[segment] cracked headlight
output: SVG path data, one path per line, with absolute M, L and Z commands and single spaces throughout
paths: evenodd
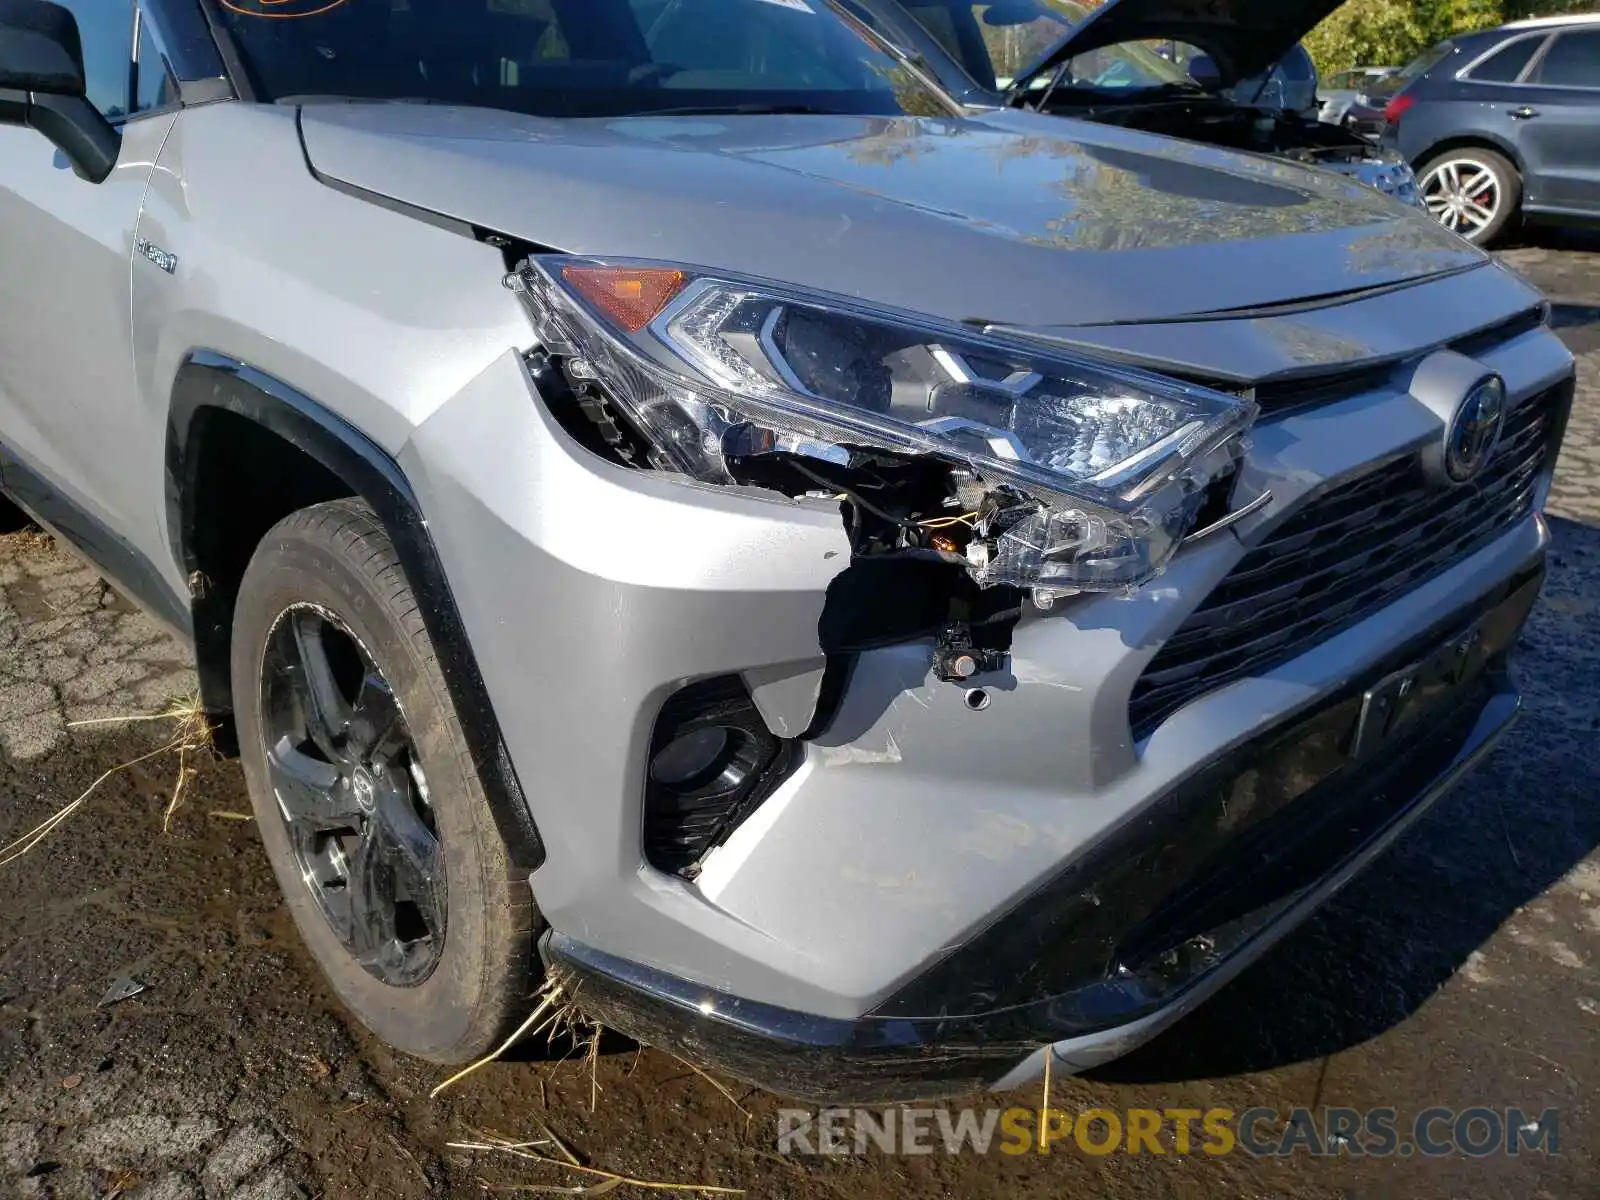
M 976 581 L 1064 592 L 1129 588 L 1159 573 L 1191 522 L 1208 483 L 1232 468 L 1257 409 L 1237 397 L 919 315 L 887 311 L 849 300 L 674 266 L 607 262 L 552 256 L 533 259 L 507 281 L 523 297 L 543 346 L 578 385 L 595 384 L 650 444 L 653 464 L 711 484 L 741 482 L 740 465 L 761 456 L 783 454 L 829 463 L 834 476 L 861 450 L 943 460 L 985 495 L 964 555 Z

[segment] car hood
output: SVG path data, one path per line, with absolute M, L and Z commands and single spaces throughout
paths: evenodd
M 1271 68 L 1344 1 L 1338 0 L 1162 0 L 1111 0 L 1085 19 L 1033 65 L 1017 75 L 1013 91 L 1074 56 L 1110 46 L 1142 40 L 1172 40 L 1200 47 L 1217 62 L 1224 90 Z
M 1040 326 L 1130 322 L 1274 305 L 1389 285 L 1476 266 L 1486 257 L 1425 217 L 1330 173 L 1122 129 L 1015 112 L 980 120 L 836 116 L 649 117 L 600 120 L 545 120 L 489 110 L 398 104 L 307 105 L 300 117 L 308 164 L 321 179 L 543 247 L 580 255 L 665 260 L 772 279 L 959 320 Z

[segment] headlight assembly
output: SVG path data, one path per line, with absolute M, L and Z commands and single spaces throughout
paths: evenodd
M 1414 207 L 1425 208 L 1418 179 L 1413 169 L 1405 159 L 1394 151 L 1378 151 L 1369 164 L 1363 164 L 1362 180 L 1383 193 Z
M 867 509 L 904 527 L 904 548 L 928 547 L 963 561 L 977 582 L 1063 592 L 1128 589 L 1158 574 L 1191 523 L 1208 483 L 1232 469 L 1257 410 L 1236 397 L 925 317 L 685 267 L 541 256 L 507 279 L 522 296 L 544 347 L 578 388 L 596 387 L 649 444 L 652 464 L 706 483 L 748 482 L 755 463 L 794 463 L 815 491 L 852 495 L 849 472 L 862 455 L 948 464 L 951 484 L 934 510 L 895 514 L 857 494 Z

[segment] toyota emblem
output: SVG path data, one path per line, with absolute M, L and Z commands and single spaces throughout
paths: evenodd
M 1478 382 L 1460 404 L 1447 430 L 1444 451 L 1445 470 L 1451 480 L 1458 484 L 1467 483 L 1478 476 L 1495 452 L 1505 423 L 1507 396 L 1505 384 L 1497 375 Z

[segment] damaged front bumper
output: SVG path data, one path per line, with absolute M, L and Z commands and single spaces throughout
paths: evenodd
M 1521 702 L 1505 671 L 1505 655 L 1539 591 L 1537 572 L 1497 592 L 1468 623 L 1440 626 L 1331 699 L 1217 758 L 952 955 L 858 1020 L 831 1019 L 750 1001 L 606 954 L 561 933 L 550 934 L 541 948 L 548 964 L 570 977 L 590 1015 L 605 1025 L 778 1093 L 820 1103 L 888 1102 L 1020 1086 L 1043 1069 L 1045 1055 L 1054 1054 L 1058 1070 L 1083 1071 L 1135 1049 L 1191 1010 L 1262 954 L 1380 853 L 1490 750 L 1513 722 Z M 1355 762 L 1346 750 L 1373 685 L 1408 655 L 1455 651 L 1470 640 L 1476 661 L 1378 757 Z
M 1182 550 L 1162 577 L 1131 594 L 1088 595 L 1016 618 L 1004 654 L 953 685 L 936 677 L 937 641 L 914 631 L 830 656 L 831 616 L 856 575 L 838 504 L 612 466 L 577 445 L 540 400 L 522 355 L 509 354 L 421 423 L 400 459 L 426 513 L 548 857 L 532 878 L 552 962 L 581 975 L 584 1003 L 607 1024 L 779 1090 L 827 1099 L 924 1096 L 1017 1079 L 1050 1043 L 1067 1042 L 1075 1064 L 1108 1055 L 1184 1012 L 1371 856 L 1494 740 L 1516 706 L 1504 661 L 1536 590 L 1549 535 L 1538 515 L 1571 396 L 1571 358 L 1542 324 L 1524 321 L 1530 294 L 1499 274 L 1440 282 L 1332 311 L 1205 326 L 1206 346 L 1246 356 L 1268 343 L 1300 352 L 1313 319 L 1375 347 L 1397 327 L 1390 306 L 1512 324 L 1459 348 L 1505 380 L 1512 406 L 1540 423 L 1518 434 L 1518 453 L 1539 446 L 1502 518 L 1370 611 L 1333 625 L 1296 655 L 1229 678 L 1138 729 L 1132 706 L 1160 651 L 1239 568 L 1315 502 L 1433 445 L 1443 429 L 1399 364 L 1383 382 L 1364 371 L 1353 393 L 1275 414 L 1257 426 L 1241 482 L 1273 502 L 1248 520 Z M 741 765 L 769 782 L 727 808 L 654 808 L 663 721 L 683 707 L 693 721 L 746 731 L 754 748 Z M 1480 632 L 1443 700 L 1372 755 L 1351 761 L 1351 719 L 1371 688 Z M 857 588 L 848 608 L 915 606 L 916 587 Z M 677 860 L 652 841 L 665 815 L 679 837 Z M 1439 309 L 1421 303 L 1432 289 L 1451 293 Z

